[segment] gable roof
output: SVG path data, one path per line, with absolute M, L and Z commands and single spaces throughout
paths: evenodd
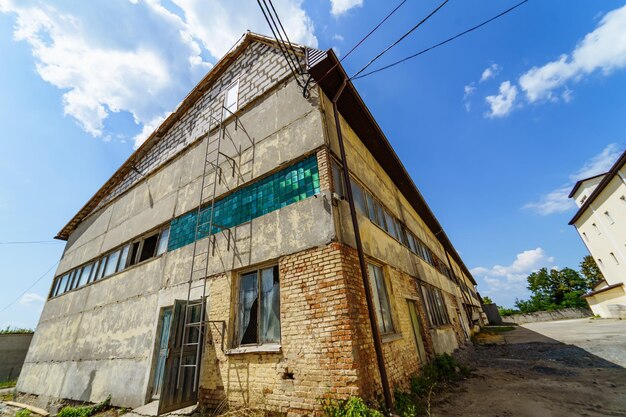
M 580 180 L 576 182 L 573 188 L 568 196 L 568 198 L 572 198 L 582 184 L 590 180 L 606 175 L 606 173 L 602 173 L 594 176 L 583 179 Z
M 449 239 L 445 232 L 416 186 L 384 134 L 367 107 L 351 81 L 348 81 L 342 94 L 337 103 L 339 111 L 364 144 L 419 215 L 433 234 L 476 286 L 476 282 Z M 311 65 L 310 74 L 328 97 L 334 97 L 342 84 L 343 80 L 349 77 L 332 49 L 326 52 L 325 58 L 316 57 L 316 61 Z
M 247 31 L 233 46 L 209 71 L 205 76 L 189 93 L 176 108 L 144 142 L 128 158 L 90 199 L 57 234 L 54 239 L 67 240 L 76 227 L 95 210 L 103 199 L 132 171 L 134 166 L 147 154 L 168 131 L 186 112 L 247 48 L 251 43 L 256 42 L 266 44 L 275 48 L 280 48 L 273 38 Z M 291 43 L 296 53 L 304 55 L 305 46 Z
M 626 164 L 626 150 L 625 150 L 608 172 L 604 174 L 605 176 L 585 201 L 568 224 L 573 225 L 582 215 L 592 202 L 604 189 L 617 174 L 620 169 Z

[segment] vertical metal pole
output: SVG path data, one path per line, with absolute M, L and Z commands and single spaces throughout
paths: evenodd
M 349 203 L 352 223 L 354 231 L 356 246 L 366 298 L 367 305 L 377 362 L 380 374 L 385 402 L 387 409 L 393 412 L 394 406 L 386 370 L 379 331 L 372 299 L 372 293 L 369 283 L 367 266 L 363 250 L 353 196 L 350 183 L 350 179 L 348 165 L 337 106 L 337 102 L 346 86 L 348 80 L 344 77 L 342 84 L 332 101 L 334 117 L 337 133 L 343 168 L 343 173 L 346 195 Z

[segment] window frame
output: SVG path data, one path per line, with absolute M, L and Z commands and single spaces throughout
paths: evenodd
M 369 284 L 372 294 L 372 301 L 374 304 L 379 333 L 381 337 L 391 335 L 397 333 L 395 319 L 394 321 L 393 306 L 391 300 L 388 278 L 383 265 L 367 260 Z M 388 318 L 391 328 L 387 330 L 383 313 L 383 307 L 381 303 L 381 295 L 375 274 L 370 273 L 374 268 L 378 268 L 380 270 L 384 295 L 388 309 Z
M 233 310 L 233 327 L 231 348 L 236 350 L 239 349 L 249 349 L 280 346 L 282 341 L 281 299 L 281 280 L 280 271 L 278 263 L 260 264 L 253 268 L 247 268 L 243 270 L 235 272 L 236 277 L 233 294 L 234 295 Z M 262 314 L 261 310 L 262 306 L 261 298 L 262 294 L 262 271 L 271 269 L 274 270 L 278 279 L 278 310 L 277 314 L 278 320 L 278 331 L 279 329 L 278 341 L 261 341 L 261 320 Z M 241 300 L 241 281 L 243 277 L 252 273 L 256 273 L 257 299 L 257 338 L 256 343 L 248 343 L 242 344 L 240 340 L 244 337 L 241 334 L 240 311 L 242 307 Z
M 429 324 L 431 328 L 437 328 L 451 325 L 450 317 L 444 297 L 440 288 L 424 283 L 420 283 L 421 293 L 427 313 Z
M 239 80 L 238 78 L 235 80 L 225 88 L 224 92 L 223 107 L 224 119 L 225 119 L 232 115 L 236 113 L 239 107 Z M 227 101 L 229 97 L 229 93 L 234 89 L 236 89 L 234 103 L 227 107 Z
M 53 298 L 73 290 L 84 287 L 95 282 L 113 275 L 130 267 L 150 260 L 165 254 L 169 243 L 169 238 L 170 224 L 168 224 L 152 230 L 101 255 L 75 267 L 55 277 L 54 278 L 48 298 Z M 156 244 L 152 256 L 140 262 L 131 264 L 130 261 L 131 246 L 135 243 L 139 242 L 143 243 L 144 240 L 156 235 Z M 115 266 L 107 273 L 113 254 L 118 254 L 115 260 Z M 164 235 L 168 236 L 167 239 L 163 244 L 163 251 L 159 253 L 159 249 Z M 86 277 L 83 277 L 84 270 L 91 265 L 91 268 Z M 63 278 L 67 276 L 67 280 L 63 283 Z

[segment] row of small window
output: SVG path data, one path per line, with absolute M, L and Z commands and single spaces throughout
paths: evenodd
M 615 265 L 620 265 L 620 263 L 614 252 L 610 252 L 609 254 Z M 598 258 L 598 262 L 597 262 L 599 267 L 604 268 L 605 266 L 602 260 L 603 259 Z
M 144 261 L 153 257 L 160 255 L 166 251 L 169 237 L 169 227 L 153 232 L 122 247 L 112 251 L 89 263 L 71 270 L 60 276 L 55 278 L 49 297 L 54 297 L 96 281 L 123 270 L 128 267 Z
M 385 231 L 392 237 L 405 246 L 450 279 L 455 281 L 454 276 L 448 266 L 440 259 L 418 238 L 402 223 L 396 218 L 368 191 L 351 177 L 350 180 L 353 197 L 356 208 L 373 222 Z M 335 191 L 340 197 L 345 198 L 345 188 L 341 169 L 338 164 L 333 161 L 332 168 L 335 187 Z

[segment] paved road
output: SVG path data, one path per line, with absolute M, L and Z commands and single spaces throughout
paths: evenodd
M 620 366 L 626 368 L 626 320 L 608 319 L 575 319 L 548 322 L 523 324 L 519 329 L 503 334 L 507 343 L 524 343 L 533 342 L 554 343 L 559 342 L 576 346 L 590 353 Z M 532 332 L 524 331 L 526 329 Z

